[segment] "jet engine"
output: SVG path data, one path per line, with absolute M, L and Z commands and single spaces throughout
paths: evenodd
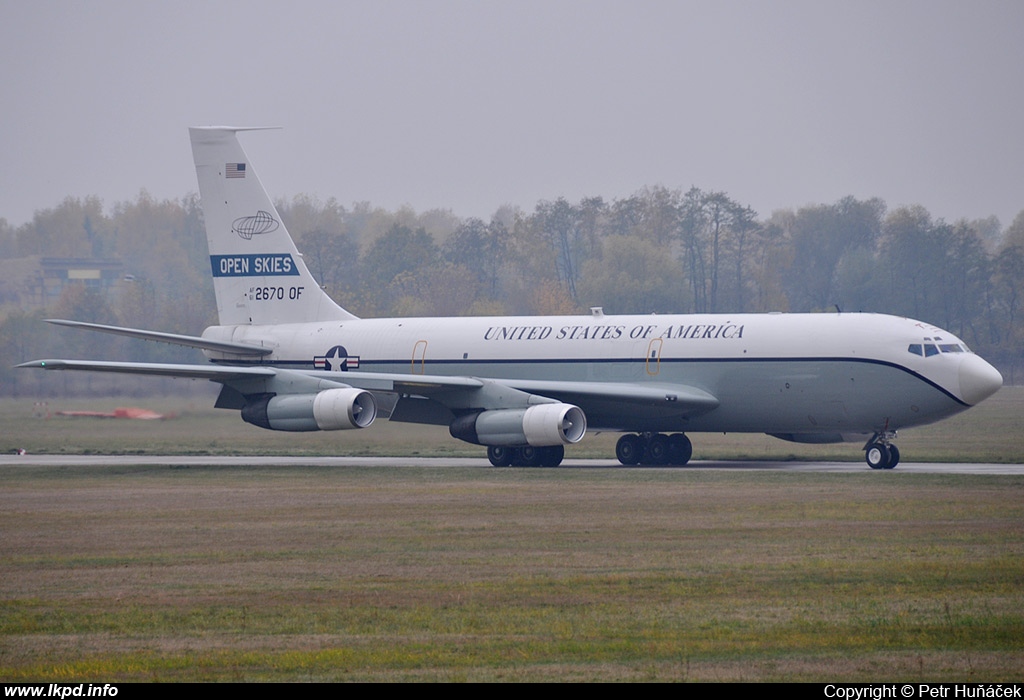
M 289 394 L 283 395 L 265 394 L 251 400 L 240 410 L 243 421 L 271 430 L 292 431 L 343 430 L 368 427 L 376 418 L 377 404 L 372 394 L 364 390 L 349 387 L 328 389 L 314 394 Z
M 582 410 L 574 405 L 559 403 L 549 403 L 531 406 L 523 409 L 509 409 L 487 410 L 458 417 L 450 424 L 450 433 L 453 437 L 471 443 L 492 446 L 523 446 L 528 445 L 538 447 L 571 444 L 581 440 L 586 430 L 586 419 Z

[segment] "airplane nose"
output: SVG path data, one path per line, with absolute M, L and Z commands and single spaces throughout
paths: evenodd
M 964 401 L 970 405 L 974 405 L 995 393 L 1002 385 L 1003 379 L 1000 373 L 991 365 L 979 356 L 972 354 L 967 354 L 962 358 L 959 369 L 960 394 Z

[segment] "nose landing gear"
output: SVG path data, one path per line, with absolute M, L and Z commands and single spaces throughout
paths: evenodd
M 887 431 L 882 433 L 876 433 L 865 445 L 865 456 L 868 466 L 873 469 L 893 469 L 899 463 L 900 455 L 898 448 L 889 442 L 896 437 L 896 431 Z

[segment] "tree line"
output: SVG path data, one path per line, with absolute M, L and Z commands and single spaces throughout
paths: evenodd
M 1024 299 L 1024 210 L 1004 230 L 997 218 L 948 223 L 919 206 L 889 209 L 883 200 L 846 197 L 836 202 L 776 211 L 765 218 L 724 192 L 647 187 L 624 199 L 541 200 L 531 211 L 505 206 L 488 220 L 458 217 L 449 211 L 382 210 L 364 202 L 347 206 L 302 196 L 276 204 L 313 274 L 338 303 L 359 316 L 393 316 L 571 314 L 601 305 L 607 313 L 689 313 L 874 311 L 912 317 L 949 329 L 1002 369 L 1010 382 L 1024 357 L 1024 330 L 1020 308 Z M 15 228 L 0 218 L 0 265 L 11 272 L 0 281 L 0 394 L 46 391 L 46 383 L 9 370 L 14 363 L 45 356 L 70 356 L 148 361 L 195 361 L 191 350 L 53 328 L 40 319 L 54 317 L 197 334 L 216 320 L 201 208 L 196 195 L 158 202 L 143 191 L 134 201 L 118 203 L 108 212 L 97 198 L 69 199 Z M 31 273 L 42 257 L 115 258 L 123 262 L 125 277 L 110 291 L 70 283 L 56 299 L 39 299 Z M 61 389 L 72 390 L 92 380 L 68 380 Z

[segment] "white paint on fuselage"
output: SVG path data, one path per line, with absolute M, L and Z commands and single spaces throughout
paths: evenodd
M 912 354 L 907 348 L 928 338 L 962 346 L 962 341 L 946 331 L 914 320 L 879 314 L 829 314 L 605 315 L 568 316 L 365 319 L 270 326 L 211 327 L 203 336 L 272 347 L 275 352 L 263 360 L 264 364 L 310 368 L 333 347 L 342 346 L 349 357 L 358 357 L 358 371 L 584 382 L 591 381 L 688 385 L 707 391 L 719 399 L 719 408 L 678 425 L 634 425 L 611 414 L 587 417 L 592 427 L 606 429 L 792 433 L 873 432 L 930 423 L 965 409 L 998 389 L 997 372 L 972 353 L 939 353 L 930 357 Z M 230 356 L 209 352 L 211 360 L 230 361 Z M 962 376 L 981 377 L 969 386 Z

